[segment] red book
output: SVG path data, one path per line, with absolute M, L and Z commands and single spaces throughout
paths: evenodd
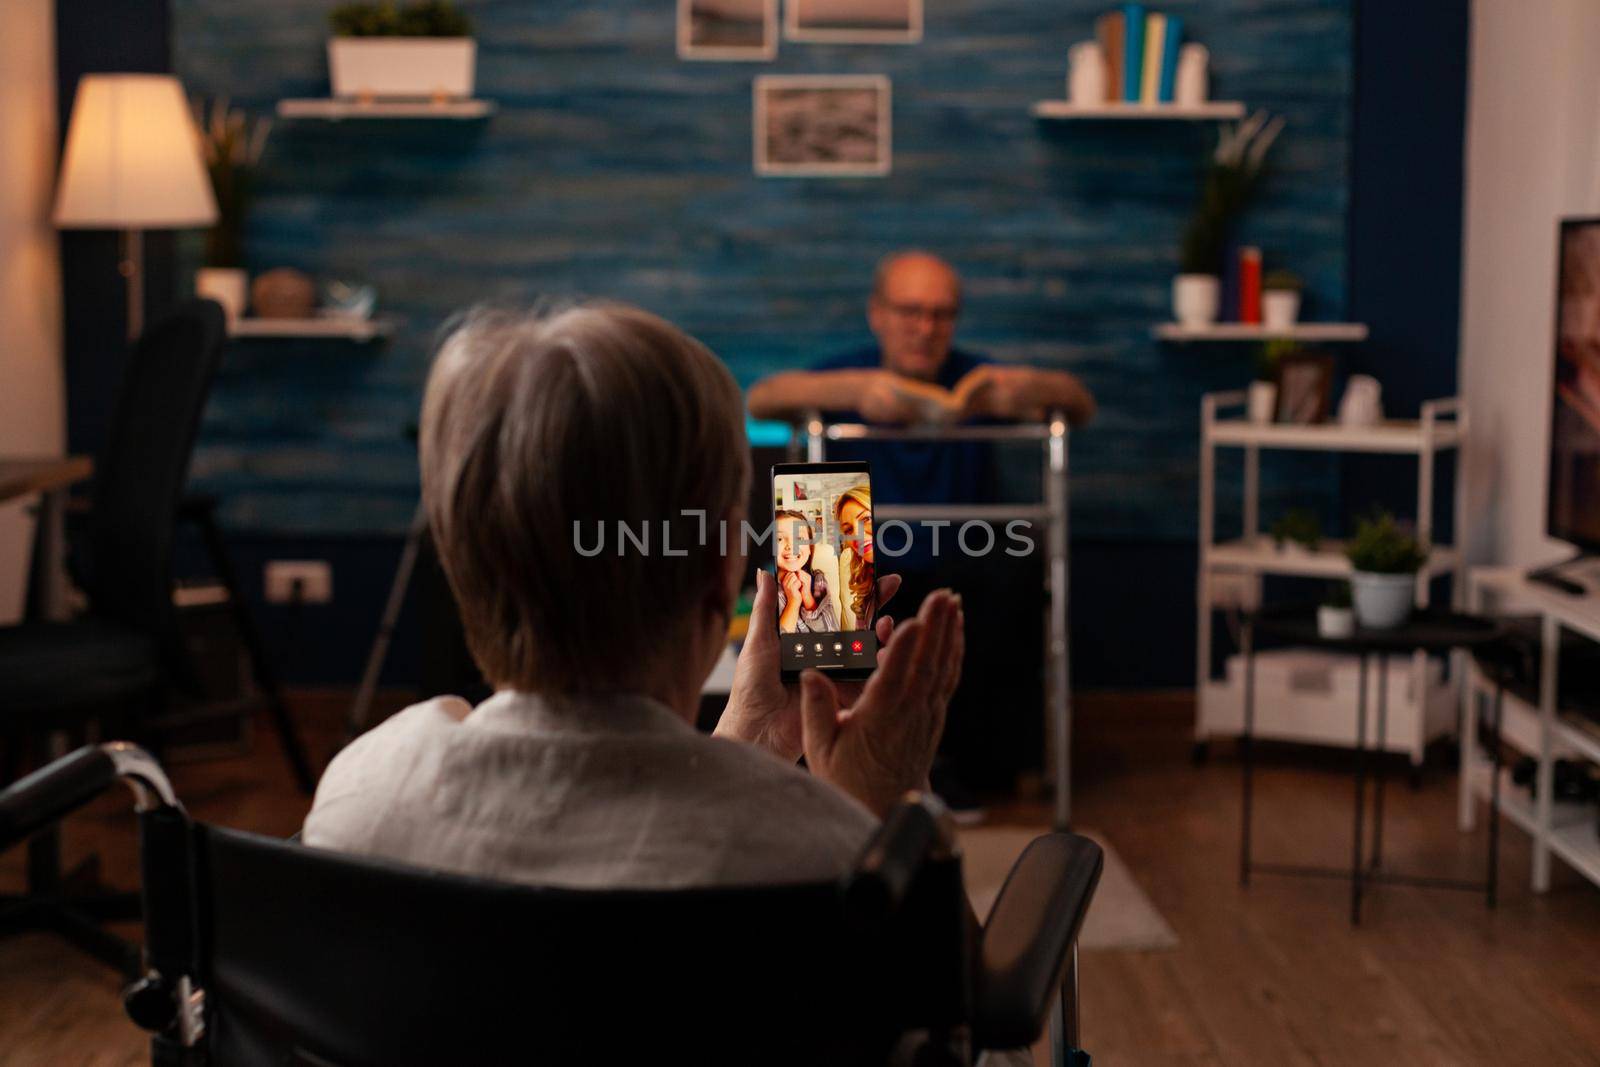
M 1242 323 L 1257 324 L 1261 322 L 1261 297 L 1262 263 L 1260 247 L 1246 246 L 1239 249 L 1239 298 L 1238 321 Z

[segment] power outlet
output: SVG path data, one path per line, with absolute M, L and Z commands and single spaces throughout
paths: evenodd
M 294 601 L 296 582 L 300 587 L 300 602 L 309 604 L 326 603 L 332 601 L 332 585 L 331 566 L 327 561 L 313 560 L 280 560 L 268 562 L 265 568 L 265 595 L 268 603 L 288 603 Z

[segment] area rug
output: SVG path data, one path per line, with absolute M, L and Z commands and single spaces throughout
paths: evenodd
M 1106 854 L 1103 873 L 1080 936 L 1080 947 L 1087 949 L 1151 950 L 1170 949 L 1179 945 L 1176 934 L 1141 889 L 1117 853 L 1103 837 L 1091 831 L 1079 831 L 1099 844 Z M 967 886 L 974 908 L 981 919 L 987 917 L 1007 873 L 1026 845 L 1040 833 L 1035 829 L 1006 826 L 982 826 L 960 830 L 959 837 L 964 856 Z

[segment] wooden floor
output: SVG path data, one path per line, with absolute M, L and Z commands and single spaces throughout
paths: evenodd
M 1159 952 L 1085 952 L 1082 962 L 1084 1042 L 1098 1064 L 1600 1064 L 1600 891 L 1556 861 L 1553 889 L 1541 897 L 1528 890 L 1529 842 L 1513 827 L 1503 835 L 1501 907 L 1491 914 L 1478 894 L 1383 886 L 1370 895 L 1362 927 L 1350 928 L 1345 882 L 1260 876 L 1245 890 L 1237 879 L 1238 769 L 1229 745 L 1219 745 L 1201 768 L 1190 763 L 1191 704 L 1186 696 L 1100 696 L 1081 699 L 1076 737 L 1076 821 L 1109 839 L 1181 939 L 1179 949 Z M 121 1015 L 116 978 L 46 936 L 0 941 L 0 1064 L 132 1064 L 145 1062 L 142 1037 Z M 1352 785 L 1337 757 L 1280 749 L 1263 757 L 1257 792 L 1257 857 L 1337 865 L 1348 859 Z M 207 820 L 281 835 L 296 830 L 305 810 L 263 724 L 252 756 L 175 765 L 175 784 L 192 812 Z M 1482 874 L 1485 832 L 1462 836 L 1454 828 L 1454 776 L 1441 760 L 1416 791 L 1401 783 L 1390 789 L 1385 858 L 1392 869 L 1464 878 Z M 126 797 L 113 794 L 67 824 L 68 861 L 97 850 L 112 881 L 132 887 L 136 845 Z M 329 750 L 344 697 L 306 693 L 297 706 L 323 753 Z M 0 892 L 21 887 L 21 856 L 16 850 L 0 858 Z M 1015 804 L 995 813 L 999 820 L 1044 825 L 1045 808 Z

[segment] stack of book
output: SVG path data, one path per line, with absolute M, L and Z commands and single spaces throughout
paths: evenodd
M 1178 55 L 1183 29 L 1182 18 L 1157 12 L 1147 12 L 1143 3 L 1127 3 L 1095 20 L 1096 37 L 1104 54 L 1108 69 L 1108 100 L 1146 104 L 1169 103 L 1173 101 Z

